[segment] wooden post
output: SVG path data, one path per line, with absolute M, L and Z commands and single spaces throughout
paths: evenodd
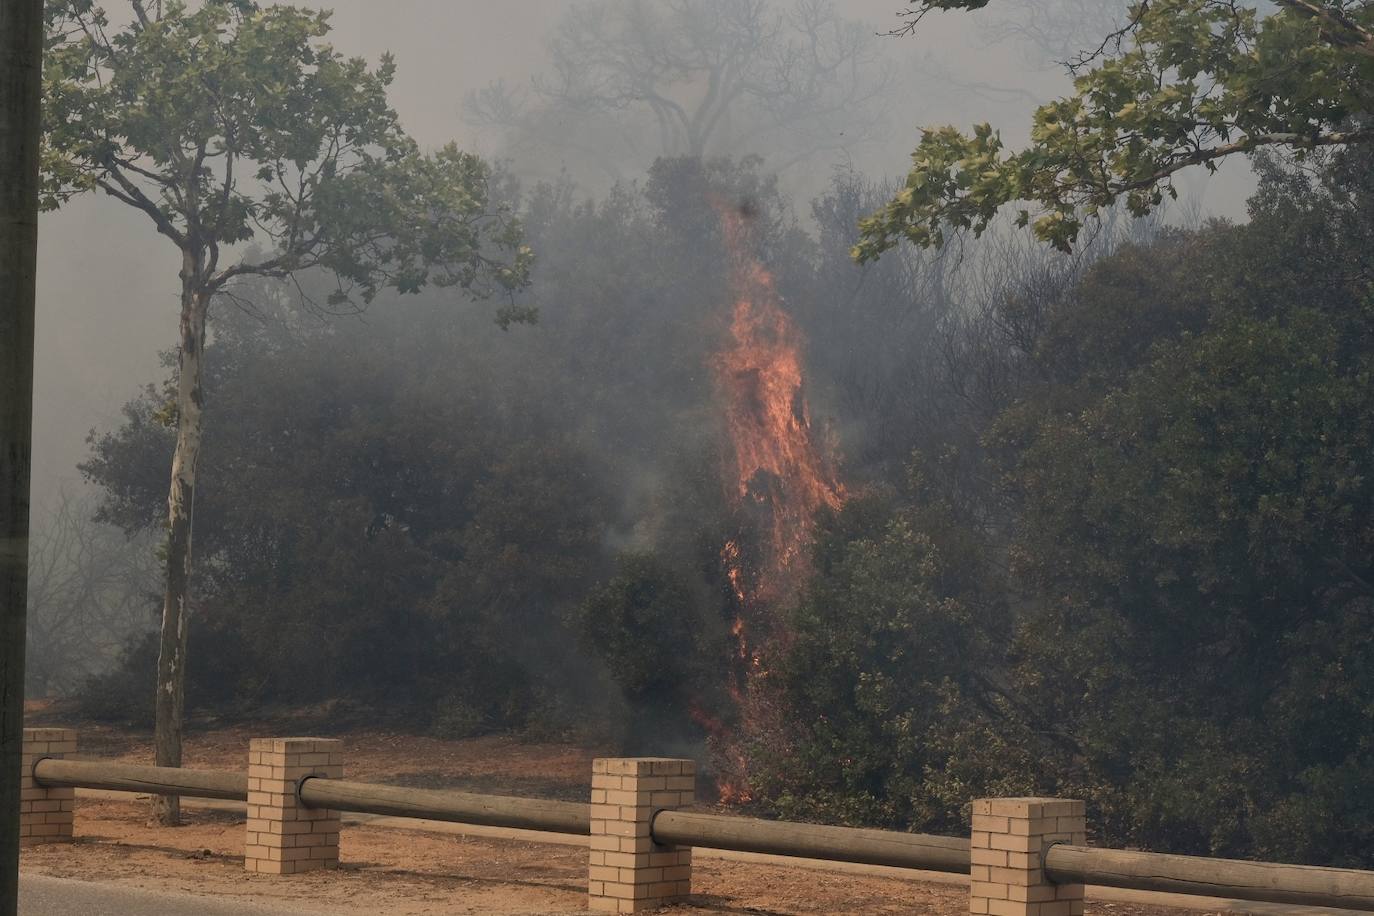
M 43 0 L 0 0 L 0 315 L 0 916 L 17 914 L 22 732 L 32 425 L 33 351 L 40 125 L 40 71 L 42 48 Z

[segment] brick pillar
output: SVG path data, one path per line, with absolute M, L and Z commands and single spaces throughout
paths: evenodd
M 20 845 L 25 846 L 56 842 L 70 842 L 73 837 L 74 788 L 41 788 L 33 781 L 33 765 L 44 757 L 61 758 L 77 751 L 77 734 L 75 730 L 62 728 L 23 728 L 21 752 Z
M 641 912 L 686 899 L 690 895 L 691 848 L 654 844 L 650 832 L 652 817 L 658 811 L 689 806 L 695 802 L 695 764 L 692 760 L 661 758 L 600 758 L 593 761 L 589 885 L 589 907 L 594 910 L 625 913 Z
M 1042 872 L 1044 851 L 1055 842 L 1086 845 L 1085 806 L 1083 801 L 1032 797 L 979 799 L 972 804 L 970 913 L 997 916 L 1082 916 L 1084 885 L 1051 883 Z
M 248 871 L 269 874 L 289 874 L 337 866 L 340 828 L 339 811 L 305 808 L 297 799 L 297 784 L 306 776 L 343 778 L 342 740 L 303 738 L 255 738 L 250 740 L 245 855 L 245 866 Z

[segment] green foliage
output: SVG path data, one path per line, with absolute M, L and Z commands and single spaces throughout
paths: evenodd
M 685 709 L 695 692 L 702 691 L 701 658 L 709 630 L 698 617 L 701 604 L 671 567 L 651 554 L 632 553 L 619 556 L 615 574 L 586 597 L 575 613 L 586 644 L 605 661 L 613 679 L 633 705 L 653 704 Z
M 752 749 L 751 777 L 773 811 L 791 817 L 955 831 L 967 799 L 985 792 L 1025 793 L 1035 781 L 1023 749 L 1008 744 L 999 733 L 1001 716 L 1015 713 L 987 675 L 1008 632 L 994 569 L 967 531 L 950 523 L 946 508 L 923 500 L 895 512 L 890 495 L 875 495 L 849 503 L 819 536 L 813 580 L 790 618 L 791 645 L 774 676 L 790 726 L 782 735 L 761 735 Z
M 1015 393 L 983 427 L 972 502 L 953 498 L 939 461 L 923 462 L 907 491 L 849 505 L 817 546 L 816 574 L 795 611 L 796 648 L 782 669 L 780 704 L 793 713 L 788 726 L 757 749 L 763 789 L 773 810 L 828 819 L 954 830 L 962 803 L 983 792 L 1040 792 L 1088 798 L 1097 842 L 1188 853 L 1367 866 L 1374 821 L 1368 793 L 1374 660 L 1362 635 L 1374 606 L 1374 493 L 1366 467 L 1374 438 L 1374 292 L 1374 187 L 1367 152 L 1315 157 L 1316 169 L 1260 162 L 1264 178 L 1247 227 L 1214 225 L 1118 250 L 1049 302 L 1021 354 L 1008 347 L 1004 361 L 1024 360 Z M 1013 296 L 996 315 L 1009 326 L 1025 317 Z
M 525 285 L 533 258 L 516 222 L 490 198 L 488 166 L 451 145 L 425 155 L 403 131 L 385 96 L 396 69 L 389 55 L 374 69 L 361 59 L 344 57 L 323 41 L 329 30 L 329 12 L 213 0 L 192 7 L 180 2 L 159 3 L 154 17 L 135 1 L 130 25 L 115 29 L 102 7 L 75 0 L 50 4 L 44 75 L 43 204 L 50 209 L 83 192 L 98 190 L 146 214 L 159 232 L 199 260 L 194 285 L 214 292 L 242 273 L 282 277 L 315 267 L 331 270 L 343 283 L 330 299 L 343 302 L 354 288 L 368 302 L 383 285 L 411 293 L 430 282 L 478 292 L 513 291 Z M 220 247 L 252 240 L 265 245 L 267 256 L 219 269 Z M 502 312 L 503 321 L 528 318 L 527 310 Z
M 1296 850 L 1280 831 L 1265 827 L 1272 807 L 1291 808 L 1309 795 L 1305 783 L 1358 765 L 1374 679 L 1360 642 L 1348 635 L 1369 612 L 1368 561 L 1374 542 L 1374 499 L 1363 458 L 1374 445 L 1370 302 L 1357 300 L 1335 315 L 1297 306 L 1271 317 L 1217 316 L 1205 332 L 1160 345 L 1144 365 L 1090 408 L 1041 421 L 1013 476 L 1025 505 L 1012 571 L 1039 597 L 1021 627 L 1024 674 L 1046 687 L 1077 677 L 1086 700 L 1055 702 L 1090 752 L 1090 768 L 1128 777 L 1126 809 L 1107 814 L 1127 839 L 1226 854 L 1248 851 L 1350 861 L 1339 840 Z M 1172 710 L 1154 729 L 1123 729 L 1132 708 Z M 1224 779 L 1215 757 L 1247 762 L 1244 782 L 1231 775 L 1209 793 L 1198 787 Z
M 462 331 L 502 338 L 500 331 L 445 322 L 445 303 L 429 303 L 387 320 L 323 327 L 261 286 L 239 294 L 256 300 L 257 314 L 226 312 L 207 356 L 219 423 L 206 434 L 205 481 L 198 496 L 198 665 L 189 672 L 191 703 L 230 711 L 265 702 L 311 702 L 341 696 L 372 703 L 402 704 L 415 723 L 437 708 L 447 732 L 465 715 L 470 730 L 522 724 L 539 709 L 548 684 L 572 675 L 540 660 L 556 653 L 564 612 L 592 583 L 612 501 L 582 453 L 565 439 L 501 420 L 501 398 L 474 343 L 464 347 L 464 359 L 453 360 Z M 163 485 L 157 472 L 173 447 L 169 431 L 145 420 L 155 397 L 130 405 L 125 426 L 95 440 L 86 475 L 106 488 L 105 516 L 134 530 L 156 524 Z
M 1200 165 L 1212 171 L 1222 158 L 1277 145 L 1302 152 L 1320 147 L 1370 142 L 1374 135 L 1362 122 L 1374 103 L 1374 3 L 1330 0 L 1280 0 L 1280 10 L 1266 17 L 1240 3 L 1209 0 L 1156 0 L 1133 5 L 1123 31 L 1105 38 L 1101 49 L 1070 66 L 1075 75 L 1073 94 L 1036 109 L 1031 130 L 1031 147 L 1010 153 L 990 124 L 977 125 L 970 136 L 952 126 L 924 130 L 906 182 L 887 205 L 862 223 L 863 237 L 853 250 L 857 259 L 872 260 L 904 239 L 924 247 L 943 245 L 950 230 L 983 233 L 1006 204 L 1021 201 L 1032 205 L 1018 212 L 1017 225 L 1031 225 L 1037 237 L 1067 252 L 1084 224 L 1122 198 L 1131 214 L 1143 215 L 1176 193 L 1171 176 L 1184 168 Z M 913 0 L 916 18 L 932 10 L 979 9 L 989 0 Z

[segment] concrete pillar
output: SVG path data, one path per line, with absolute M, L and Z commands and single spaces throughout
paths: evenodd
M 1043 852 L 1055 842 L 1086 845 L 1085 803 L 1078 800 L 1030 797 L 979 799 L 972 802 L 970 913 L 997 916 L 1080 916 L 1083 912 L 1083 884 L 1053 884 L 1043 875 Z
M 77 733 L 74 729 L 56 728 L 24 728 L 21 747 L 20 844 L 26 846 L 56 842 L 71 842 L 73 837 L 74 788 L 41 788 L 33 781 L 33 765 L 44 757 L 59 758 L 75 753 L 77 749 Z
M 597 911 L 627 913 L 642 912 L 686 899 L 690 895 L 691 849 L 654 844 L 650 832 L 652 817 L 658 811 L 690 806 L 695 800 L 695 764 L 692 760 L 663 758 L 600 758 L 593 761 L 589 885 L 589 907 Z
M 248 871 L 269 874 L 289 874 L 337 866 L 340 828 L 339 811 L 306 808 L 297 801 L 297 785 L 306 776 L 343 778 L 343 741 L 317 738 L 256 738 L 250 740 L 245 853 L 245 866 Z

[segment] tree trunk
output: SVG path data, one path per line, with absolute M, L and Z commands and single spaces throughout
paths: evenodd
M 155 765 L 179 768 L 182 760 L 182 737 L 188 622 L 189 585 L 192 556 L 192 530 L 196 469 L 201 446 L 203 353 L 209 292 L 203 289 L 203 260 L 190 252 L 183 255 L 177 394 L 177 433 L 168 498 L 166 581 L 157 672 L 155 730 Z M 179 798 L 175 796 L 155 796 L 152 801 L 153 818 L 159 824 L 170 826 L 179 824 Z

